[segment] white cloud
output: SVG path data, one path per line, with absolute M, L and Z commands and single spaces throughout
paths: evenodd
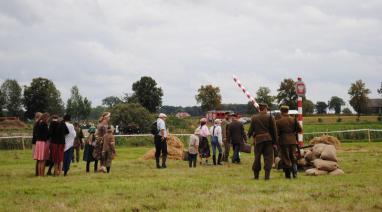
M 164 90 L 164 104 L 177 105 L 192 105 L 196 103 L 194 97 L 199 86 L 204 84 L 211 83 L 220 87 L 224 103 L 246 103 L 245 97 L 232 81 L 232 74 L 238 75 L 254 95 L 259 86 L 269 86 L 274 94 L 282 78 L 295 78 L 302 75 L 308 87 L 308 99 L 326 101 L 333 95 L 338 95 L 347 100 L 347 90 L 351 82 L 362 78 L 372 91 L 372 97 L 376 97 L 376 90 L 381 81 L 380 74 L 382 67 L 382 2 L 377 0 L 358 1 L 354 0 L 343 0 L 312 2 L 291 0 L 285 1 L 243 1 L 237 2 L 225 0 L 190 1 L 183 0 L 161 1 L 122 0 L 114 1 L 98 0 L 72 1 L 20 0 L 10 1 L 0 0 L 0 80 L 15 78 L 26 85 L 35 77 L 39 76 L 51 78 L 60 89 L 65 99 L 69 96 L 71 86 L 78 85 L 81 92 L 95 103 L 100 105 L 102 98 L 111 95 L 121 96 L 126 92 L 130 92 L 132 83 L 145 75 L 152 76 Z

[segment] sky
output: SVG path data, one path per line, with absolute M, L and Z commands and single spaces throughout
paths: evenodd
M 382 0 L 323 0 L 319 1 L 275 0 L 264 1 L 256 0 L 112 0 L 63 0 L 59 1 L 43 0 L 0 0 L 0 82 L 9 79 L 16 79 L 22 85 L 29 85 L 34 77 L 44 77 L 52 80 L 60 91 L 65 103 L 70 94 L 70 88 L 74 85 L 78 86 L 81 94 L 92 100 L 93 106 L 101 104 L 103 98 L 110 96 L 123 96 L 123 93 L 131 93 L 131 85 L 143 76 L 152 76 L 164 91 L 163 104 L 187 106 L 196 105 L 195 96 L 200 85 L 210 84 L 220 87 L 223 103 L 246 103 L 247 99 L 232 80 L 232 75 L 237 75 L 252 95 L 261 86 L 269 87 L 275 96 L 282 79 L 302 77 L 307 87 L 307 98 L 315 101 L 328 101 L 331 96 L 339 96 L 347 101 L 350 97 L 347 93 L 351 83 L 359 79 L 363 80 L 371 91 L 371 98 L 378 98 L 377 90 L 382 81 Z

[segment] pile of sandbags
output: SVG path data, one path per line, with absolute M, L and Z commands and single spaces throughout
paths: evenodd
M 311 142 L 314 146 L 310 149 L 306 151 L 303 158 L 299 160 L 299 165 L 301 166 L 305 164 L 307 170 L 305 171 L 306 175 L 314 176 L 325 175 L 329 174 L 330 175 L 341 175 L 345 173 L 339 168 L 338 161 L 336 154 L 336 147 L 339 148 L 340 144 L 337 138 L 330 136 L 323 136 L 321 137 L 314 138 Z
M 167 143 L 168 159 L 177 160 L 182 160 L 183 158 L 183 150 L 184 146 L 180 139 L 175 136 L 170 135 L 167 139 Z M 150 160 L 155 159 L 155 148 L 153 149 L 148 151 L 143 157 L 144 160 Z

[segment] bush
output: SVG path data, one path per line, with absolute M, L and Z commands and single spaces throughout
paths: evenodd
M 323 119 L 322 118 L 318 118 L 318 122 L 321 123 L 323 122 Z
M 121 132 L 124 133 L 129 126 L 133 126 L 139 129 L 136 129 L 141 133 L 145 133 L 149 132 L 149 129 L 151 124 L 154 120 L 153 116 L 149 113 L 149 111 L 139 104 L 131 103 L 132 104 L 123 103 L 122 104 L 118 104 L 114 106 L 111 110 L 111 123 L 114 125 L 118 125 Z

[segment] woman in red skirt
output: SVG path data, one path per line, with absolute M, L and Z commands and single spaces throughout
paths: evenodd
M 55 168 L 54 170 L 54 174 L 55 176 L 59 176 L 62 170 L 62 166 L 64 154 L 65 142 L 65 137 L 69 132 L 67 127 L 64 121 L 59 119 L 58 115 L 53 115 L 50 124 L 49 128 L 50 146 L 50 150 Z
M 49 117 L 49 113 L 44 113 L 41 117 L 38 123 L 36 135 L 36 143 L 34 155 L 34 159 L 38 161 L 38 176 L 44 176 L 45 170 L 45 162 L 49 157 L 49 145 L 48 141 L 49 137 L 48 123 Z

